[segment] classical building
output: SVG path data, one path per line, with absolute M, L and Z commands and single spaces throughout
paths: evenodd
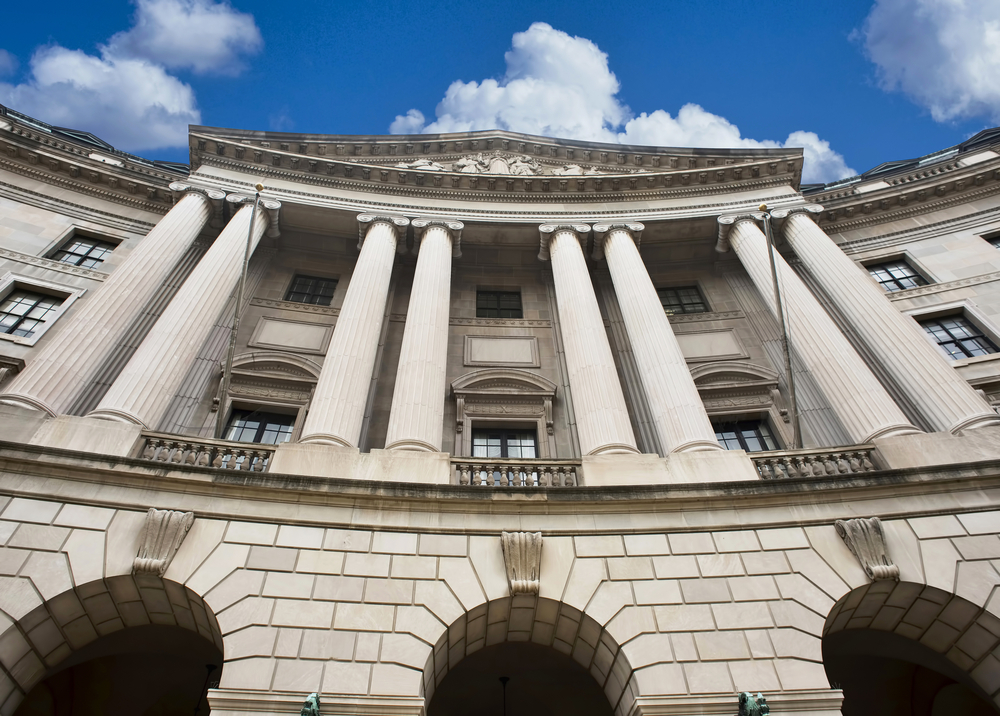
M 985 131 L 958 146 L 826 186 L 801 185 L 801 149 L 685 149 L 597 144 L 496 131 L 422 136 L 330 136 L 191 127 L 190 166 L 141 160 L 96 138 L 0 109 L 0 545 L 0 714 L 295 714 L 315 692 L 321 713 L 348 716 L 667 716 L 760 713 L 742 692 L 789 716 L 996 714 L 1000 703 L 1000 130 Z

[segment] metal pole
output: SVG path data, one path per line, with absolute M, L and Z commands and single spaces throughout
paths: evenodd
M 510 677 L 502 676 L 498 678 L 502 684 L 503 688 L 503 716 L 506 716 L 506 686 Z
M 778 320 L 781 332 L 783 353 L 789 397 L 789 408 L 792 431 L 792 449 L 801 449 L 801 435 L 794 379 L 790 353 L 789 334 L 779 284 L 771 225 L 771 216 L 768 212 L 766 204 L 761 204 L 759 208 L 762 213 L 762 218 L 768 251 Z
M 231 380 L 232 366 L 240 320 L 243 296 L 245 287 L 255 221 L 263 184 L 257 184 L 255 197 L 249 225 L 241 273 L 237 289 L 233 322 L 231 330 L 226 362 L 223 371 L 222 382 L 217 413 L 215 435 L 216 439 L 222 439 L 225 427 L 226 413 L 226 403 Z

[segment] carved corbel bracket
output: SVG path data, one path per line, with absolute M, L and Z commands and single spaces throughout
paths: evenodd
M 626 231 L 634 242 L 637 249 L 640 247 L 641 237 L 643 231 L 645 227 L 642 223 L 634 222 L 629 223 L 595 224 L 593 227 L 595 238 L 592 256 L 594 260 L 603 260 L 605 239 L 610 232 L 617 230 L 622 230 Z
M 542 542 L 542 535 L 539 531 L 534 533 L 524 532 L 501 532 L 501 544 L 505 565 L 511 595 L 522 594 L 539 594 L 540 565 Z
M 562 231 L 569 231 L 575 234 L 580 242 L 582 247 L 586 249 L 586 241 L 591 229 L 590 225 L 584 224 L 543 224 L 539 226 L 540 238 L 540 250 L 538 256 L 539 260 L 546 261 L 550 260 L 550 253 L 549 248 L 552 236 Z
M 133 573 L 160 576 L 164 574 L 194 521 L 194 513 L 149 508 L 140 537 L 140 544 L 138 553 L 133 563 Z
M 754 212 L 750 213 L 731 215 L 726 215 L 718 217 L 719 231 L 715 250 L 719 253 L 726 253 L 730 251 L 729 235 L 733 227 L 738 223 L 742 221 L 751 221 L 755 222 L 760 221 L 763 217 L 762 212 Z
M 899 568 L 892 563 L 888 555 L 883 526 L 878 517 L 836 520 L 835 526 L 838 533 L 861 564 L 867 574 L 873 581 L 886 580 L 900 581 Z
M 397 233 L 397 253 L 405 253 L 406 249 L 405 245 L 405 241 L 399 241 L 403 236 L 406 228 L 410 223 L 409 219 L 397 216 L 387 216 L 362 213 L 357 216 L 357 220 L 359 224 L 359 231 L 358 250 L 361 250 L 369 228 L 377 223 L 385 223 L 392 227 Z
M 435 219 L 419 218 L 411 221 L 411 224 L 414 228 L 414 244 L 413 253 L 417 255 L 424 232 L 431 227 L 443 227 L 450 235 L 452 242 L 452 257 L 455 258 L 461 257 L 461 241 L 464 224 L 460 221 L 452 219 Z

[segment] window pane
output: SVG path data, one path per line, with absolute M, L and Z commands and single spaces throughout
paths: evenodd
M 667 288 L 658 289 L 658 293 L 665 312 L 669 315 L 680 313 L 697 313 L 708 312 L 708 306 L 696 285 L 687 287 Z
M 722 446 L 728 450 L 744 450 L 748 452 L 755 452 L 779 449 L 766 422 L 762 420 L 746 420 L 735 422 L 713 422 L 716 436 Z
M 519 291 L 477 291 L 476 306 L 476 316 L 482 318 L 523 318 L 521 295 Z
M 0 332 L 23 337 L 31 337 L 61 304 L 62 300 L 48 295 L 22 290 L 14 290 L 0 301 Z
M 866 266 L 870 273 L 886 292 L 893 292 L 928 284 L 926 280 L 904 261 L 898 260 Z
M 106 256 L 114 250 L 115 244 L 101 240 L 82 237 L 75 237 L 52 256 L 54 260 L 78 266 L 93 268 L 102 263 Z
M 535 432 L 526 430 L 522 429 L 479 429 L 473 431 L 473 457 L 524 459 L 533 459 L 537 457 L 537 442 Z
M 267 444 L 280 444 L 289 440 L 294 426 L 295 416 L 256 411 L 234 410 L 231 416 L 225 439 L 234 441 Z
M 326 306 L 330 306 L 337 284 L 335 279 L 296 275 L 293 280 L 284 299 L 287 301 Z
M 998 350 L 997 346 L 974 325 L 963 316 L 950 316 L 940 318 L 921 321 L 921 324 L 947 357 L 954 360 L 996 353 Z

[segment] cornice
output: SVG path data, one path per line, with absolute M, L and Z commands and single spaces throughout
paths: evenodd
M 114 219 L 127 232 L 144 234 L 154 227 L 155 223 L 142 221 L 134 218 L 120 215 L 72 202 L 1 181 L 0 182 L 0 195 L 41 208 L 99 223 L 112 224 L 104 218 Z M 100 218 L 95 220 L 93 214 Z
M 943 292 L 974 285 L 1000 281 L 1000 271 L 948 282 L 936 283 L 886 294 L 891 301 L 903 301 L 911 298 Z
M 45 258 L 30 255 L 4 248 L 0 248 L 0 256 L 17 262 L 36 266 L 46 269 L 103 282 L 107 278 L 108 273 L 75 266 Z
M 680 323 L 694 323 L 741 319 L 746 317 L 742 311 L 730 311 L 728 312 L 711 312 L 687 314 L 669 314 L 668 318 L 671 324 Z
M 536 319 L 514 319 L 492 318 L 459 318 L 453 317 L 449 319 L 449 325 L 462 326 L 490 327 L 503 328 L 551 328 L 552 324 L 550 320 Z
M 738 192 L 795 184 L 796 170 L 788 171 L 788 163 L 760 162 L 664 172 L 578 176 L 558 176 L 554 175 L 516 176 L 416 170 L 362 163 L 345 159 L 314 159 L 315 168 L 302 167 L 301 157 L 268 149 L 258 152 L 261 156 L 260 162 L 249 162 L 209 153 L 199 155 L 198 167 L 209 166 L 262 178 L 270 178 L 367 193 L 400 195 L 432 199 L 454 199 L 470 201 L 552 203 L 615 202 L 698 196 Z M 253 147 L 245 147 L 245 153 L 253 154 Z M 192 176 L 199 172 L 193 167 Z M 294 169 L 288 167 L 295 160 Z
M 148 200 L 99 188 L 98 182 L 114 175 L 101 173 L 94 170 L 88 170 L 92 183 L 76 181 L 56 174 L 59 168 L 43 171 L 0 156 L 0 168 L 52 185 L 70 189 L 79 193 L 153 213 L 164 214 L 171 208 L 171 193 L 167 187 L 147 187 L 147 195 L 154 200 Z M 72 167 L 68 170 L 72 173 Z M 78 169 L 77 174 L 81 174 Z
M 889 247 L 910 242 L 926 236 L 932 236 L 937 234 L 946 227 L 953 231 L 983 223 L 975 220 L 990 216 L 1000 219 L 1000 207 L 995 207 L 970 214 L 895 232 L 838 243 L 839 248 L 849 255 L 873 249 Z M 836 236 L 838 232 L 828 232 Z
M 252 298 L 249 303 L 255 306 L 302 312 L 319 315 L 339 316 L 340 309 L 336 308 L 281 300 L 275 300 L 259 298 Z
M 506 218 L 518 219 L 528 223 L 543 222 L 547 219 L 565 218 L 574 221 L 584 216 L 591 220 L 603 218 L 634 216 L 649 220 L 661 218 L 683 218 L 684 212 L 694 212 L 698 217 L 739 211 L 741 206 L 747 205 L 747 201 L 734 200 L 726 202 L 685 205 L 650 211 L 649 207 L 604 209 L 589 207 L 571 211 L 543 210 L 536 209 L 530 210 L 466 208 L 461 211 L 462 220 Z M 427 205 L 372 201 L 369 197 L 353 198 L 314 193 L 283 187 L 270 187 L 269 192 L 292 203 L 296 198 L 350 211 L 362 211 L 366 213 L 407 214 L 413 216 L 426 215 L 428 211 Z M 252 183 L 195 172 L 191 176 L 191 181 L 199 181 L 207 186 L 252 188 Z M 786 202 L 802 202 L 802 197 L 798 192 L 793 192 L 768 197 L 769 205 L 776 205 Z M 484 194 L 477 198 L 483 203 L 490 202 L 491 196 Z M 450 198 L 443 194 L 423 198 L 444 199 Z M 642 204 L 640 196 L 630 195 L 630 199 Z M 788 186 L 778 181 L 768 186 Z M 756 206 L 759 202 L 754 198 L 748 203 Z M 298 177 L 289 175 L 288 180 L 298 181 Z M 594 197 L 594 201 L 601 203 L 599 197 Z M 449 209 L 447 213 L 456 213 L 454 209 Z M 394 192 L 398 196 L 403 192 Z

